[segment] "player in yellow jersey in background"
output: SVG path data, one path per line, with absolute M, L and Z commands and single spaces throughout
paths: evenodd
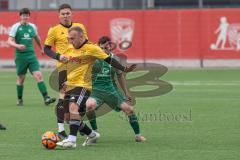
M 84 33 L 84 36 L 87 40 L 87 33 L 85 28 L 83 24 L 79 23 L 76 23 L 72 22 L 72 10 L 70 5 L 68 4 L 63 4 L 61 5 L 60 5 L 58 10 L 60 23 L 54 26 L 49 29 L 47 37 L 44 44 L 44 52 L 49 56 L 54 59 L 57 59 L 56 55 L 57 56 L 58 56 L 65 52 L 69 45 L 67 37 L 68 37 L 68 29 L 73 26 L 78 26 L 82 29 Z M 62 139 L 66 138 L 67 136 L 65 132 L 64 125 L 64 110 L 63 106 L 64 100 L 63 102 L 64 96 L 64 90 L 62 89 L 62 85 L 66 80 L 66 65 L 60 61 L 57 61 L 58 78 L 59 92 L 59 98 L 58 102 L 56 106 L 56 110 L 58 127 L 58 136 Z M 55 53 L 52 49 L 53 46 L 55 49 Z M 65 113 L 65 118 L 67 114 L 69 113 Z
M 135 69 L 137 65 L 132 65 L 129 67 L 125 67 L 121 65 L 118 61 L 107 54 L 98 46 L 88 41 L 84 36 L 83 30 L 79 27 L 75 26 L 70 28 L 68 33 L 68 37 L 69 41 L 72 45 L 68 49 L 65 54 L 59 55 L 59 60 L 67 60 L 67 72 L 66 93 L 65 100 L 69 100 L 69 106 L 70 118 L 69 122 L 70 126 L 70 133 L 67 139 L 57 143 L 57 145 L 66 148 L 76 148 L 76 138 L 78 130 L 79 130 L 87 135 L 87 138 L 83 144 L 83 146 L 89 145 L 100 136 L 97 132 L 95 132 L 90 129 L 83 123 L 81 115 L 83 115 L 79 112 L 85 112 L 86 108 L 86 101 L 90 95 L 92 88 L 92 68 L 94 63 L 96 59 L 100 59 L 105 61 L 114 67 L 124 72 L 129 72 Z

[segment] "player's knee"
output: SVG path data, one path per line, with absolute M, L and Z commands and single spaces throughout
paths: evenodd
M 96 101 L 94 99 L 90 98 L 89 98 L 86 103 L 86 107 L 87 111 L 90 111 L 95 109 L 96 107 Z
M 24 79 L 18 79 L 17 82 L 18 85 L 23 85 L 24 83 Z
M 128 116 L 135 114 L 134 113 L 133 107 L 130 107 L 128 111 Z
M 17 84 L 19 85 L 23 85 L 25 78 L 25 76 L 19 76 L 17 79 Z
M 70 117 L 70 121 L 73 120 L 80 120 L 81 118 L 80 114 L 79 116 L 78 108 L 77 104 L 73 102 L 71 102 L 69 106 L 69 110 L 70 114 L 69 119 Z
M 39 71 L 37 71 L 33 73 L 34 78 L 39 82 L 39 81 L 43 81 L 42 73 Z
M 69 110 L 70 114 L 75 114 L 80 113 L 78 111 L 78 107 L 76 103 L 71 102 L 69 105 Z
M 122 111 L 127 115 L 132 115 L 134 113 L 133 109 L 134 108 L 126 103 L 123 103 L 121 106 Z

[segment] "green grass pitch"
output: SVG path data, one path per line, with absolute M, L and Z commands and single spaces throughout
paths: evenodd
M 142 134 L 147 138 L 147 143 L 136 143 L 134 140 L 134 135 L 128 123 L 123 115 L 115 112 L 111 112 L 97 119 L 101 138 L 95 146 L 81 147 L 84 137 L 78 136 L 77 148 L 74 150 L 60 150 L 62 149 L 48 150 L 44 149 L 41 144 L 41 135 L 46 131 L 56 131 L 56 120 L 54 112 L 54 105 L 50 106 L 44 106 L 36 84 L 32 77 L 28 73 L 24 88 L 24 107 L 16 107 L 16 89 L 15 84 L 16 74 L 12 71 L 0 71 L 0 82 L 1 86 L 0 101 L 0 120 L 8 129 L 4 131 L 0 129 L 0 160 L 46 160 L 44 159 L 59 160 L 63 159 L 72 160 L 135 160 L 235 160 L 239 160 L 240 154 L 240 77 L 239 70 L 207 70 L 170 70 L 160 79 L 170 82 L 173 86 L 173 90 L 167 94 L 157 97 L 137 98 L 137 104 L 135 109 L 139 116 Z M 50 95 L 59 96 L 56 92 L 48 88 Z M 50 72 L 44 72 L 44 76 L 46 83 Z

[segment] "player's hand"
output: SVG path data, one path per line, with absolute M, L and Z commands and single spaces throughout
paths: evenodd
M 133 71 L 135 68 L 136 70 L 137 64 L 133 64 L 129 66 L 126 66 L 125 70 L 123 71 L 127 73 Z
M 17 49 L 21 50 L 19 51 L 24 51 L 26 48 L 26 46 L 21 44 L 20 43 L 17 47 Z
M 69 59 L 69 58 L 63 55 L 60 55 L 60 56 L 59 60 L 64 63 L 67 63 Z
M 129 92 L 127 92 L 125 93 L 126 101 L 132 102 L 130 101 L 132 101 L 132 97 Z

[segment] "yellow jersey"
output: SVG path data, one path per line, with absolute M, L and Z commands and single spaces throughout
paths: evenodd
M 44 45 L 53 46 L 55 47 L 55 51 L 60 54 L 61 54 L 65 53 L 69 45 L 71 45 L 68 41 L 68 29 L 73 26 L 78 26 L 82 29 L 84 33 L 84 37 L 87 39 L 88 39 L 86 30 L 83 24 L 79 23 L 72 23 L 72 25 L 68 27 L 66 27 L 61 24 L 55 25 L 55 26 L 50 28 L 48 32 L 47 37 L 44 43 Z M 57 62 L 57 66 L 60 71 L 65 69 L 66 66 L 62 63 L 61 62 Z
M 88 41 L 86 41 L 84 45 L 80 48 L 76 50 L 73 46 L 69 46 L 68 50 L 66 52 L 66 56 L 70 59 L 67 63 L 67 91 L 72 89 L 76 87 L 83 87 L 87 89 L 88 90 L 92 90 L 92 68 L 94 63 L 96 59 L 105 59 L 109 57 L 109 55 L 104 52 L 100 47 Z

